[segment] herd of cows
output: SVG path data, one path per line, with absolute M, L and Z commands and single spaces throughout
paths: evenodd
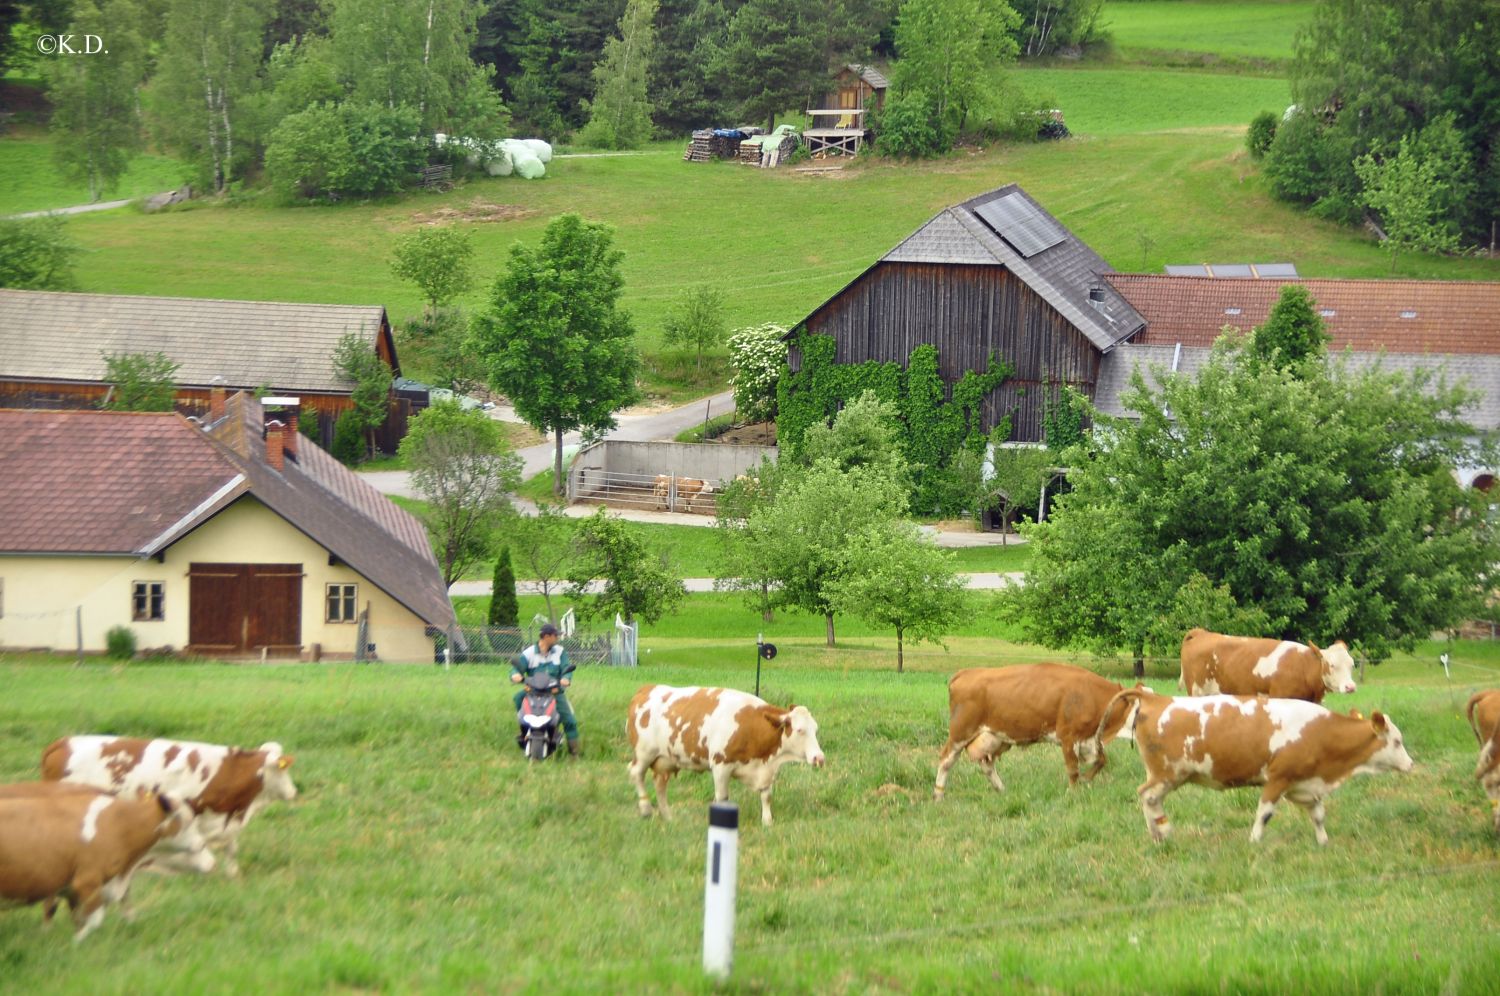
M 1147 774 L 1138 792 L 1149 836 L 1161 842 L 1171 827 L 1162 805 L 1166 795 L 1187 782 L 1212 788 L 1263 787 L 1250 836 L 1258 842 L 1283 797 L 1307 810 L 1319 844 L 1327 844 L 1323 799 L 1352 775 L 1413 768 L 1400 731 L 1386 715 L 1338 714 L 1320 705 L 1326 692 L 1353 693 L 1352 659 L 1342 642 L 1325 649 L 1287 641 L 1226 636 L 1195 629 L 1184 638 L 1181 657 L 1183 697 L 1161 695 L 1143 685 L 1127 688 L 1080 667 L 1051 663 L 960 670 L 949 682 L 949 735 L 938 762 L 934 793 L 942 800 L 950 770 L 963 752 L 978 763 L 995 789 L 1005 788 L 995 764 L 1009 748 L 1044 742 L 1060 745 L 1070 783 L 1093 778 L 1108 763 L 1104 745 L 1118 736 L 1134 741 Z M 74 919 L 76 942 L 98 927 L 112 903 L 130 917 L 127 893 L 134 873 L 146 867 L 238 875 L 238 835 L 264 803 L 296 797 L 289 771 L 293 759 L 275 742 L 253 751 L 201 743 L 102 736 L 69 736 L 48 746 L 42 756 L 40 781 L 0 786 L 0 901 L 45 905 L 47 919 L 65 899 Z M 815 722 L 806 706 L 776 707 L 748 693 L 722 688 L 645 685 L 628 707 L 629 773 L 642 817 L 653 815 L 644 774 L 654 775 L 657 811 L 670 818 L 666 787 L 676 771 L 710 771 L 716 800 L 727 800 L 731 778 L 750 784 L 761 795 L 762 823 L 772 825 L 770 799 L 778 770 L 788 763 L 825 764 Z M 1476 775 L 1495 809 L 1495 831 L 1500 834 L 1500 689 L 1476 693 L 1468 703 L 1468 720 L 1481 746 Z
M 117 903 L 129 918 L 128 890 L 135 872 L 152 865 L 171 871 L 210 872 L 219 864 L 229 876 L 238 876 L 238 836 L 252 817 L 268 800 L 292 800 L 297 793 L 288 771 L 294 760 L 276 742 L 253 751 L 202 743 L 103 736 L 72 736 L 56 741 L 43 751 L 40 781 L 0 785 L 0 900 L 23 904 L 43 903 L 49 920 L 60 900 L 68 901 L 79 941 L 99 926 L 109 906 Z
M 1338 714 L 1320 705 L 1326 692 L 1354 693 L 1353 659 L 1342 642 L 1325 649 L 1288 641 L 1227 636 L 1194 629 L 1184 639 L 1181 655 L 1183 698 L 1158 694 L 1142 684 L 1129 689 L 1078 666 L 1049 663 L 960 670 L 949 682 L 949 736 L 938 761 L 934 795 L 942 800 L 950 770 L 963 752 L 977 762 L 995 789 L 1004 790 L 995 763 L 1009 748 L 1045 742 L 1060 745 L 1070 783 L 1095 776 L 1106 764 L 1105 744 L 1119 735 L 1134 741 L 1147 774 L 1138 792 L 1148 832 L 1158 842 L 1171 830 L 1162 800 L 1187 782 L 1217 789 L 1263 786 L 1250 837 L 1258 842 L 1283 797 L 1307 810 L 1319 844 L 1327 844 L 1323 799 L 1352 775 L 1413 768 L 1400 731 L 1386 715 Z M 628 771 L 643 818 L 653 814 L 644 775 L 653 772 L 657 809 L 668 818 L 667 785 L 676 771 L 710 771 L 716 800 L 727 800 L 730 779 L 745 781 L 760 793 L 763 825 L 772 824 L 770 799 L 778 770 L 787 763 L 825 764 L 814 718 L 803 705 L 782 709 L 734 689 L 651 685 L 638 690 L 628 709 L 627 734 L 634 755 Z M 1495 830 L 1500 834 L 1500 690 L 1477 693 L 1468 704 L 1469 721 L 1482 747 L 1476 775 L 1495 808 Z

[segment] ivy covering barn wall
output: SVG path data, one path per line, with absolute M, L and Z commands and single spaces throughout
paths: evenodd
M 801 353 L 800 369 L 783 373 L 778 383 L 778 444 L 793 459 L 806 431 L 813 425 L 831 420 L 844 405 L 870 390 L 881 400 L 895 403 L 904 424 L 904 449 L 914 471 L 913 511 L 957 511 L 949 471 L 960 451 L 982 452 L 990 439 L 1004 440 L 1009 434 L 1009 415 L 989 431 L 982 425 L 982 399 L 1014 373 L 1014 368 L 991 354 L 985 371 L 966 371 L 949 393 L 939 372 L 938 350 L 930 344 L 919 345 L 910 353 L 905 368 L 896 362 L 867 361 L 855 364 L 836 363 L 836 340 L 831 336 L 801 331 L 788 344 Z

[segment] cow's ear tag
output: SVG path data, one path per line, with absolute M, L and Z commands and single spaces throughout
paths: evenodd
M 287 769 L 293 763 L 293 758 L 288 756 L 284 756 L 278 759 L 277 765 L 278 769 L 283 770 Z
M 1350 713 L 1351 717 L 1357 720 L 1364 718 L 1362 713 L 1357 709 L 1351 709 Z
M 1496 811 L 1500 811 L 1500 799 L 1492 800 L 1492 808 Z

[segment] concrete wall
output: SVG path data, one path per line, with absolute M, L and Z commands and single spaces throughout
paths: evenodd
M 715 485 L 732 480 L 739 475 L 753 471 L 765 456 L 776 459 L 776 447 L 706 443 L 604 441 L 581 451 L 575 458 L 569 471 L 567 492 L 570 499 L 596 489 L 604 478 L 646 482 L 661 473 L 704 480 Z
M 305 654 L 317 643 L 326 657 L 349 658 L 355 650 L 357 623 L 325 622 L 326 584 L 356 583 L 358 611 L 369 605 L 372 637 L 378 658 L 391 661 L 432 661 L 433 643 L 422 620 L 346 565 L 329 566 L 329 552 L 251 496 L 246 496 L 166 551 L 164 561 L 124 557 L 0 556 L 0 648 L 44 648 L 67 652 L 77 649 L 77 608 L 81 606 L 85 652 L 103 652 L 107 630 L 120 624 L 134 630 L 139 648 L 186 647 L 189 636 L 189 568 L 192 563 L 298 563 L 302 565 L 301 643 Z M 165 582 L 164 619 L 156 621 L 132 621 L 133 583 L 151 581 Z

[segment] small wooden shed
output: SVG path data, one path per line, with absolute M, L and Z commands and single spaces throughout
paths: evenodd
M 832 89 L 823 96 L 820 107 L 807 109 L 810 127 L 802 133 L 811 153 L 826 152 L 851 155 L 857 154 L 870 129 L 870 116 L 883 108 L 888 81 L 877 69 L 850 63 L 834 75 Z

